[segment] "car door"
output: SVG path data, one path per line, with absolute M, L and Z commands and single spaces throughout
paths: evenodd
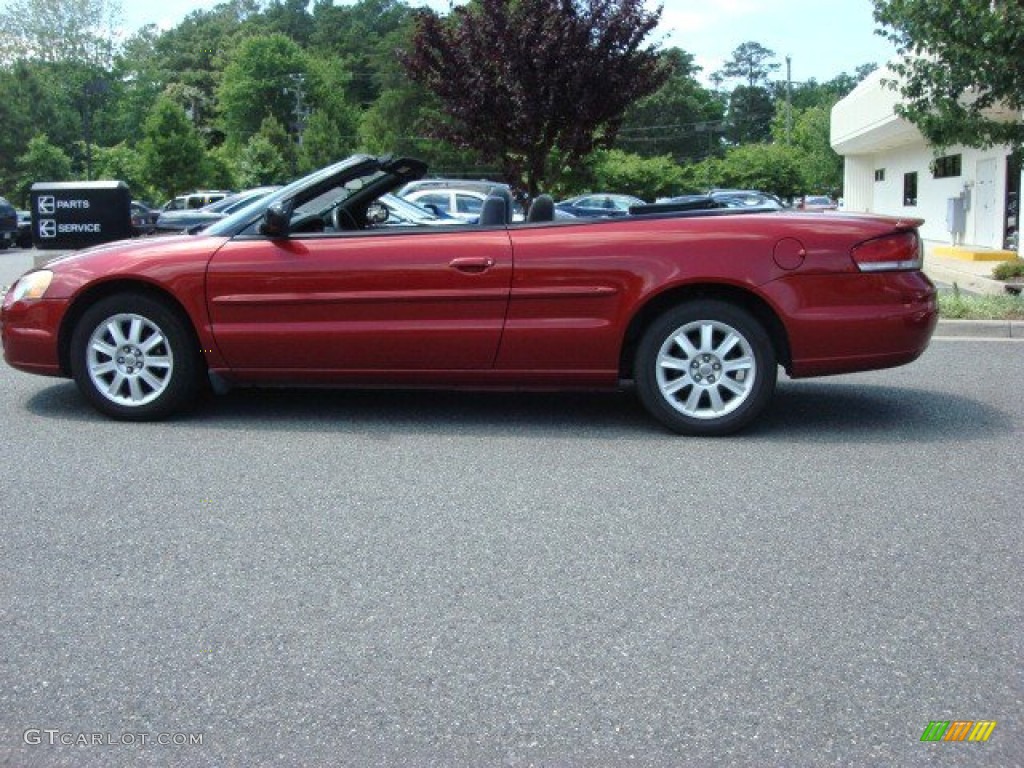
M 506 230 L 452 228 L 407 230 L 403 228 L 293 236 L 284 240 L 253 236 L 231 239 L 215 255 L 208 266 L 207 293 L 212 326 L 219 348 L 229 365 L 237 370 L 314 372 L 433 371 L 492 368 L 502 332 L 512 276 L 512 251 Z

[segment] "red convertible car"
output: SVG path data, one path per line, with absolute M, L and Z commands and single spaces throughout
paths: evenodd
M 780 364 L 794 378 L 899 366 L 917 358 L 927 346 L 936 322 L 935 288 L 921 272 L 922 252 L 915 219 L 732 210 L 673 211 L 670 206 L 644 206 L 619 219 L 554 220 L 551 198 L 539 197 L 524 222 L 511 222 L 509 200 L 498 193 L 486 200 L 479 225 L 417 226 L 391 221 L 379 197 L 427 172 L 422 162 L 403 158 L 355 156 L 295 182 L 195 235 L 115 243 L 67 255 L 21 277 L 5 296 L 1 316 L 5 360 L 15 368 L 38 374 L 74 378 L 83 395 L 100 411 L 118 419 L 160 419 L 187 407 L 203 385 L 314 385 L 360 387 L 634 388 L 650 413 L 673 431 L 699 435 L 729 434 L 751 422 L 770 402 Z

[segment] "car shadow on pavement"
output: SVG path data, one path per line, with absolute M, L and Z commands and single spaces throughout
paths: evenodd
M 304 431 L 387 435 L 440 433 L 493 435 L 515 433 L 561 434 L 567 436 L 634 438 L 666 433 L 644 411 L 635 397 L 628 392 L 525 392 L 413 390 L 358 390 L 299 388 L 239 388 L 219 396 L 204 396 L 193 410 L 164 422 L 161 426 L 256 431 Z M 112 422 L 93 410 L 70 382 L 44 388 L 28 399 L 26 407 L 36 415 L 79 421 Z
M 479 435 L 538 434 L 608 439 L 676 438 L 647 415 L 632 392 L 538 392 L 282 389 L 236 389 L 223 396 L 206 396 L 191 412 L 155 426 L 262 431 L 299 431 L 374 434 L 387 437 L 442 432 Z M 774 399 L 760 419 L 734 439 L 758 441 L 782 439 L 826 443 L 877 442 L 922 442 L 982 439 L 1011 429 L 1009 417 L 994 407 L 958 394 L 910 388 L 846 383 L 833 379 L 809 382 L 780 381 Z M 38 416 L 75 421 L 113 423 L 92 409 L 69 381 L 40 389 L 26 401 L 27 409 Z
M 960 394 L 911 388 L 847 383 L 837 379 L 810 381 L 780 381 L 773 402 L 747 435 L 753 438 L 772 438 L 783 436 L 789 439 L 828 443 L 883 442 L 935 442 L 986 439 L 995 434 L 1011 431 L 1010 418 L 998 409 Z

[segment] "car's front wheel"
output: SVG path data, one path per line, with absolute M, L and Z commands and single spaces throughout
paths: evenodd
M 639 398 L 649 412 L 669 428 L 682 434 L 709 436 L 729 434 L 747 425 L 763 411 L 773 394 L 777 376 L 777 361 L 774 347 L 763 326 L 747 311 L 730 303 L 709 299 L 690 302 L 668 311 L 651 324 L 642 338 L 636 357 L 635 378 Z
M 200 379 L 200 357 L 191 333 L 179 316 L 162 301 L 145 295 L 121 294 L 102 299 L 84 312 L 73 332 L 71 343 L 71 365 L 73 377 L 85 397 L 100 411 L 115 418 L 129 420 L 154 420 L 164 418 L 189 405 L 197 393 Z

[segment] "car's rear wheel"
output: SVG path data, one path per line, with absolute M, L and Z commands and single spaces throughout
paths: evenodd
M 71 364 L 73 377 L 85 397 L 100 411 L 115 418 L 129 420 L 154 420 L 164 418 L 184 408 L 192 402 L 198 392 L 201 368 L 198 349 L 188 328 L 175 312 L 162 301 L 145 295 L 119 294 L 99 301 L 84 313 L 74 330 L 71 343 Z
M 681 434 L 708 436 L 729 434 L 746 426 L 762 412 L 772 397 L 777 377 L 777 361 L 774 347 L 763 326 L 748 312 L 732 304 L 716 300 L 698 300 L 681 305 L 667 312 L 652 323 L 642 338 L 636 357 L 635 378 L 639 397 L 649 412 L 669 428 Z

